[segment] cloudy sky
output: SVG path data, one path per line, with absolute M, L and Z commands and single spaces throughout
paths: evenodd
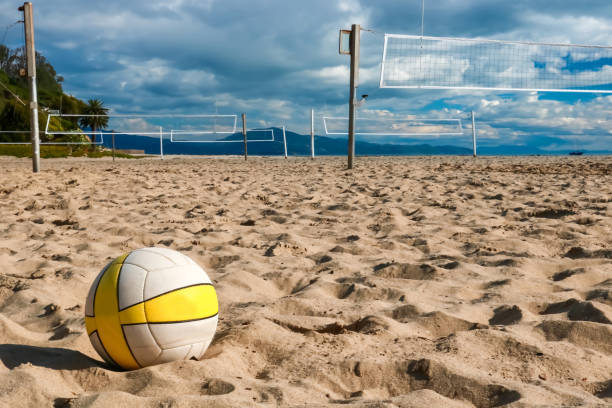
M 83 99 L 100 98 L 116 113 L 248 114 L 249 127 L 286 125 L 290 130 L 308 134 L 310 123 L 310 109 L 315 109 L 317 134 L 324 134 L 321 116 L 347 116 L 349 57 L 338 53 L 338 30 L 357 22 L 370 31 L 362 31 L 360 84 L 359 93 L 370 94 L 368 102 L 359 109 L 359 117 L 385 117 L 385 127 L 397 119 L 416 118 L 462 119 L 464 127 L 468 127 L 467 114 L 474 109 L 482 144 L 526 144 L 553 149 L 612 149 L 612 96 L 604 94 L 517 93 L 482 91 L 378 89 L 384 33 L 421 34 L 421 0 L 290 0 L 122 0 L 35 0 L 36 49 L 45 55 L 63 77 L 65 91 Z M 612 45 L 612 2 L 608 0 L 425 0 L 424 35 L 586 44 Z M 0 3 L 0 29 L 21 18 L 16 9 L 21 3 L 5 0 Z M 18 46 L 23 37 L 19 27 L 10 30 L 6 37 L 7 46 Z M 465 137 L 449 139 L 453 144 L 470 146 L 470 136 L 467 131 Z M 423 140 L 446 142 L 444 137 L 422 136 Z

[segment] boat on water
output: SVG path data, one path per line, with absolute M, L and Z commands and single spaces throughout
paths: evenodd
M 583 152 L 581 151 L 573 151 L 568 153 L 570 154 L 568 155 L 578 156 L 583 155 Z

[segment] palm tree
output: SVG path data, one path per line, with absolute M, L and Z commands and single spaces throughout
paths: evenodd
M 104 129 L 108 124 L 108 116 L 107 116 L 109 109 L 105 107 L 102 100 L 95 98 L 88 100 L 83 112 L 84 116 L 79 119 L 79 123 L 81 127 L 86 127 L 91 128 L 92 136 L 92 146 L 95 147 L 96 139 L 95 131 L 99 129 Z

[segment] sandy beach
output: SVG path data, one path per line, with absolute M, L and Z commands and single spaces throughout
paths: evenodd
M 41 160 L 41 173 L 33 175 L 30 160 L 0 157 L 0 407 L 238 407 L 261 406 L 321 407 L 457 407 L 612 406 L 612 156 L 496 158 L 447 157 L 357 158 L 354 171 L 346 171 L 346 158 L 218 158 L 150 158 L 138 160 L 68 159 Z M 180 361 L 127 372 L 107 367 L 93 349 L 85 332 L 83 304 L 94 277 L 110 260 L 130 250 L 151 246 L 167 247 L 188 255 L 205 269 L 215 284 L 220 303 L 219 324 L 214 341 L 201 361 Z

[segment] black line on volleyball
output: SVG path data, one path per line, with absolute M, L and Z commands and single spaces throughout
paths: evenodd
M 216 316 L 218 316 L 218 312 L 213 315 L 201 318 L 192 319 L 186 320 L 172 321 L 154 322 L 150 321 L 138 323 L 124 323 L 120 325 L 125 326 L 144 324 L 171 324 L 182 323 L 198 321 L 204 320 L 212 318 Z
M 100 279 L 98 279 L 94 292 L 94 298 L 92 303 L 92 307 L 94 312 L 94 315 L 89 317 L 95 317 L 95 308 L 97 295 L 99 286 L 101 281 L 108 270 L 109 266 L 115 261 L 111 261 L 104 269 L 98 276 L 100 276 Z
M 191 287 L 200 286 L 213 286 L 212 283 L 196 283 L 198 284 L 193 284 L 182 287 L 176 288 L 160 294 L 137 303 L 119 309 L 120 312 L 129 308 L 146 302 L 152 300 L 170 293 Z M 118 298 L 118 292 L 119 288 L 118 281 L 117 282 L 117 300 Z
M 93 334 L 96 334 L 99 342 L 102 347 L 104 351 L 106 356 L 110 359 L 110 363 L 116 366 L 117 367 L 122 368 L 112 357 L 105 347 L 103 342 L 99 335 L 97 330 L 95 330 L 90 334 L 90 338 Z M 103 359 L 105 358 L 102 355 Z M 107 361 L 106 361 L 107 363 L 109 362 Z
M 120 264 L 120 265 L 115 286 L 116 286 L 116 295 L 117 307 L 118 311 L 120 311 L 119 304 L 119 290 L 120 284 L 119 286 L 120 280 L 121 275 L 123 264 L 124 263 Z
M 122 335 L 126 344 L 127 347 L 132 357 L 140 369 L 141 368 L 143 367 L 140 363 L 136 358 L 131 349 L 128 341 L 124 331 L 123 329 L 123 325 L 121 324 L 120 323 Z

